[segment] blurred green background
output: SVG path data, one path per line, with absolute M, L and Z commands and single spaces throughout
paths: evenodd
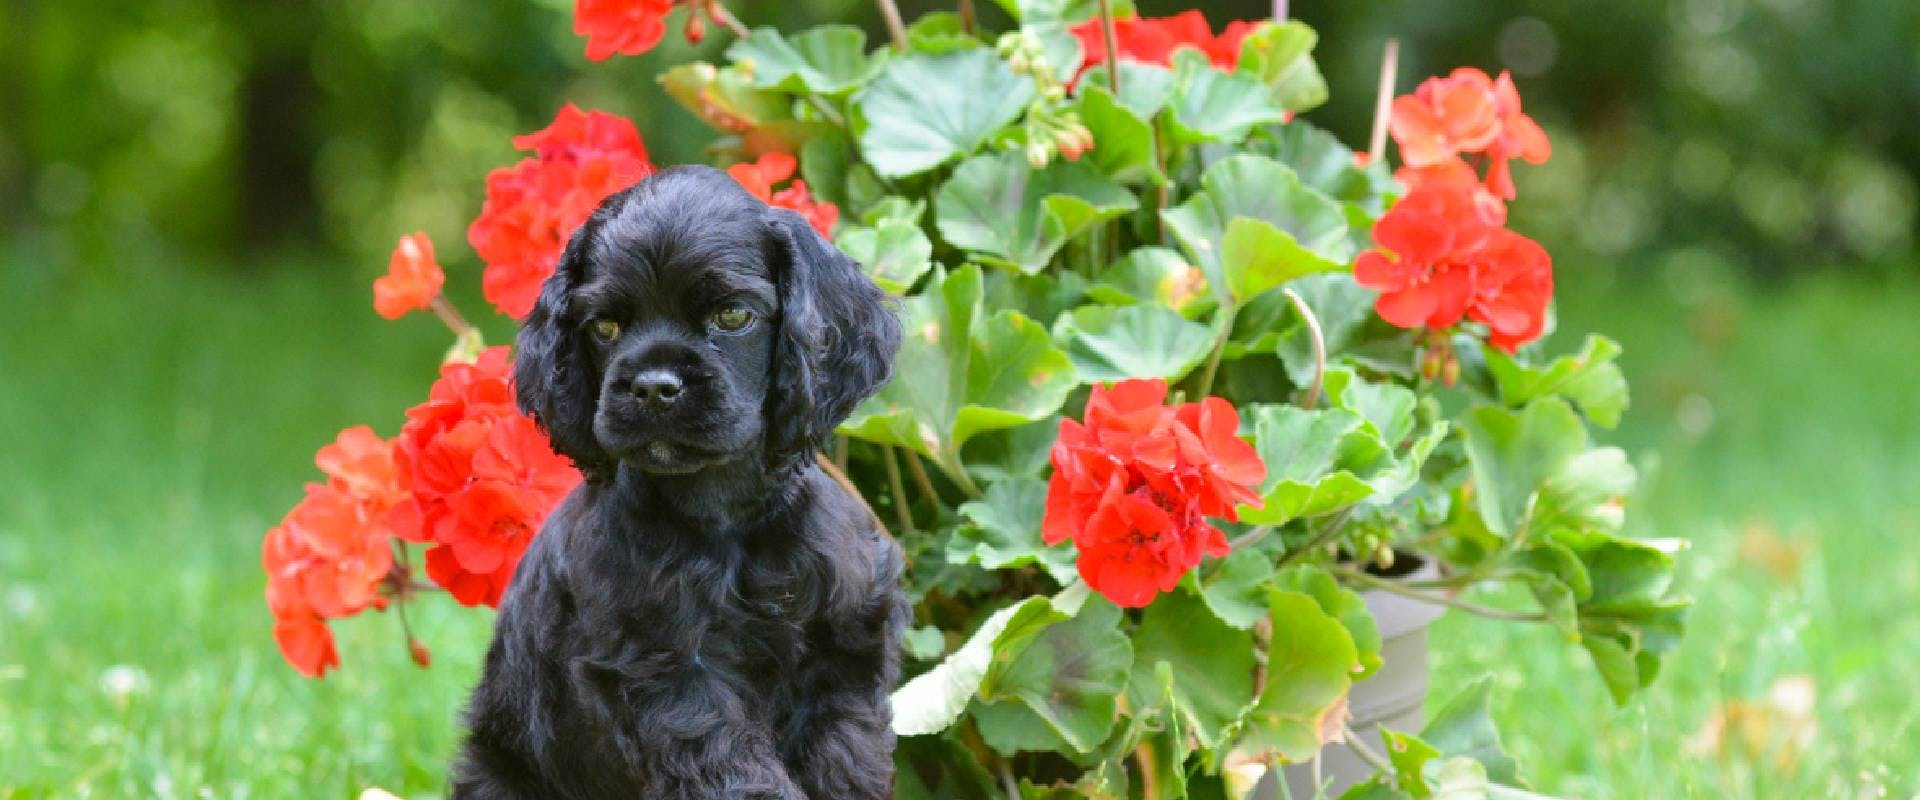
M 369 285 L 399 234 L 422 229 L 434 236 L 456 300 L 477 312 L 478 264 L 464 241 L 488 169 L 517 160 L 508 138 L 544 125 L 564 100 L 634 117 L 658 164 L 699 161 L 710 133 L 653 83 L 662 65 L 719 54 L 727 35 L 690 48 L 674 32 L 649 55 L 587 65 L 565 0 L 332 0 L 324 2 L 14 0 L 0 5 L 0 538 L 0 797 L 348 797 L 373 783 L 421 797 L 438 793 L 491 617 L 429 602 L 417 624 L 437 655 L 430 672 L 411 666 L 393 620 L 374 614 L 336 625 L 345 669 L 314 683 L 280 663 L 261 594 L 258 540 L 315 475 L 310 454 L 342 427 L 366 422 L 388 436 L 425 390 L 446 339 L 424 314 L 389 324 L 371 313 Z M 1306 118 L 1357 144 L 1365 140 L 1382 41 L 1401 39 L 1400 89 L 1460 64 L 1510 70 L 1556 147 L 1548 165 L 1521 169 L 1512 223 L 1556 254 L 1562 353 L 1591 329 L 1622 340 L 1636 406 L 1612 440 L 1628 448 L 1645 477 L 1632 528 L 1643 535 L 1692 537 L 1686 587 L 1700 599 L 1687 642 L 1656 685 L 1630 708 L 1614 709 L 1579 654 L 1551 634 L 1449 615 L 1436 630 L 1435 682 L 1495 673 L 1500 720 L 1538 789 L 1579 797 L 1873 797 L 1920 793 L 1920 704 L 1908 666 L 1920 653 L 1920 292 L 1914 237 L 1920 157 L 1920 5 L 1900 0 L 1294 1 L 1289 12 L 1315 26 L 1334 101 Z M 851 20 L 880 41 L 878 17 L 865 0 L 730 3 L 752 25 Z M 1215 23 L 1267 14 L 1266 2 L 1205 3 Z M 1141 0 L 1149 16 L 1192 5 Z M 903 2 L 908 15 L 947 4 Z M 1005 17 L 981 2 L 990 28 Z

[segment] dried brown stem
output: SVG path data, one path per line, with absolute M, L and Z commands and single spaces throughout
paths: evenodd
M 1375 114 L 1368 148 L 1369 164 L 1378 162 L 1383 156 L 1395 87 L 1399 46 L 1397 39 L 1388 39 L 1385 45 L 1376 101 Z
M 894 0 L 876 0 L 876 4 L 881 12 L 895 49 L 903 51 L 908 48 L 908 39 L 905 27 L 899 9 Z

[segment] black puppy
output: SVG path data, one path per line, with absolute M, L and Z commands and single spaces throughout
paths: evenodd
M 607 200 L 576 233 L 519 336 L 515 376 L 520 406 L 547 427 L 556 450 L 572 458 L 589 478 L 555 511 L 527 552 L 504 599 L 482 677 L 466 715 L 471 734 L 453 776 L 454 798 L 862 799 L 891 797 L 893 768 L 888 694 L 898 674 L 898 644 L 908 612 L 898 581 L 902 558 L 862 503 L 816 464 L 816 449 L 853 407 L 888 381 L 901 330 L 884 294 L 798 215 L 761 204 L 718 169 L 690 167 L 666 170 Z

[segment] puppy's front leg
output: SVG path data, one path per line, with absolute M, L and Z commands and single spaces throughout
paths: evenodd
M 610 727 L 622 755 L 641 778 L 646 788 L 643 797 L 665 800 L 804 800 L 808 797 L 791 778 L 776 749 L 771 731 L 752 714 L 749 705 L 732 686 L 717 676 L 698 669 L 684 669 L 634 680 L 631 672 L 618 672 L 602 667 L 581 664 L 577 673 L 591 687 L 603 721 Z
M 836 800 L 884 800 L 892 797 L 894 736 L 891 730 L 890 691 L 897 678 L 900 639 L 911 611 L 897 585 L 899 558 L 888 544 L 884 561 L 877 567 L 882 579 L 870 588 L 869 600 L 831 624 L 832 642 L 824 642 L 819 659 L 806 667 L 796 684 L 795 706 L 783 731 L 782 746 L 789 768 L 811 798 L 832 798 Z

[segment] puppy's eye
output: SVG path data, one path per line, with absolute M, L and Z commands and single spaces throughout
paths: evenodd
M 609 343 L 618 338 L 621 328 L 619 323 L 610 319 L 598 319 L 591 323 L 590 330 L 593 337 L 601 343 Z
M 743 330 L 753 322 L 754 318 L 753 312 L 745 307 L 737 306 L 730 306 L 717 311 L 712 318 L 712 324 L 718 329 L 725 332 L 737 332 Z

